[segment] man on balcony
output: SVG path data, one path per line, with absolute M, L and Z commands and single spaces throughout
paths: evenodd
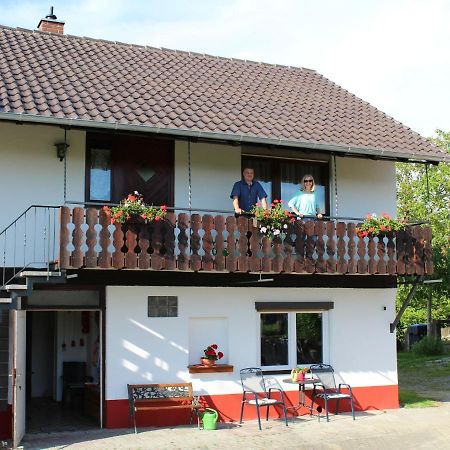
M 242 173 L 242 179 L 234 184 L 230 197 L 233 201 L 233 206 L 236 214 L 240 214 L 251 211 L 252 207 L 260 200 L 263 208 L 267 210 L 267 202 L 266 200 L 267 194 L 259 182 L 254 180 L 254 168 L 245 167 Z

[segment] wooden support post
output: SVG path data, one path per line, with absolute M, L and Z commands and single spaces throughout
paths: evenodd
M 432 318 L 432 290 L 431 286 L 428 290 L 427 305 L 427 336 L 430 337 L 433 335 Z
M 410 302 L 416 291 L 418 286 L 422 280 L 422 276 L 417 276 L 409 293 L 408 294 L 395 318 L 393 323 L 390 324 L 390 333 L 393 333 L 404 312 L 409 305 Z

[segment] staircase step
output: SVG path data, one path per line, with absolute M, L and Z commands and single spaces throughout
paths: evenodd
M 62 275 L 62 273 L 58 271 L 52 271 L 48 272 L 44 270 L 37 271 L 33 271 L 27 270 L 29 271 L 24 271 L 20 272 L 19 276 L 24 277 L 48 277 L 46 276 L 53 277 L 58 277 Z
M 25 284 L 10 284 L 5 286 L 6 291 L 11 292 L 9 291 L 14 291 L 27 290 L 28 288 L 29 287 Z

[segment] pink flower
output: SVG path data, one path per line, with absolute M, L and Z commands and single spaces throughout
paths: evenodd
M 157 216 L 155 216 L 155 221 L 160 221 L 161 219 L 161 217 Z

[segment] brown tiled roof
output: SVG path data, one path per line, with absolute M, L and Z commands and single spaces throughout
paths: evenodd
M 0 27 L 0 119 L 20 116 L 22 120 L 53 121 L 71 121 L 75 125 L 124 128 L 136 126 L 144 130 L 210 137 L 255 141 L 350 152 L 379 154 L 441 161 L 448 156 L 421 136 L 312 70 L 267 64 L 70 36 Z

